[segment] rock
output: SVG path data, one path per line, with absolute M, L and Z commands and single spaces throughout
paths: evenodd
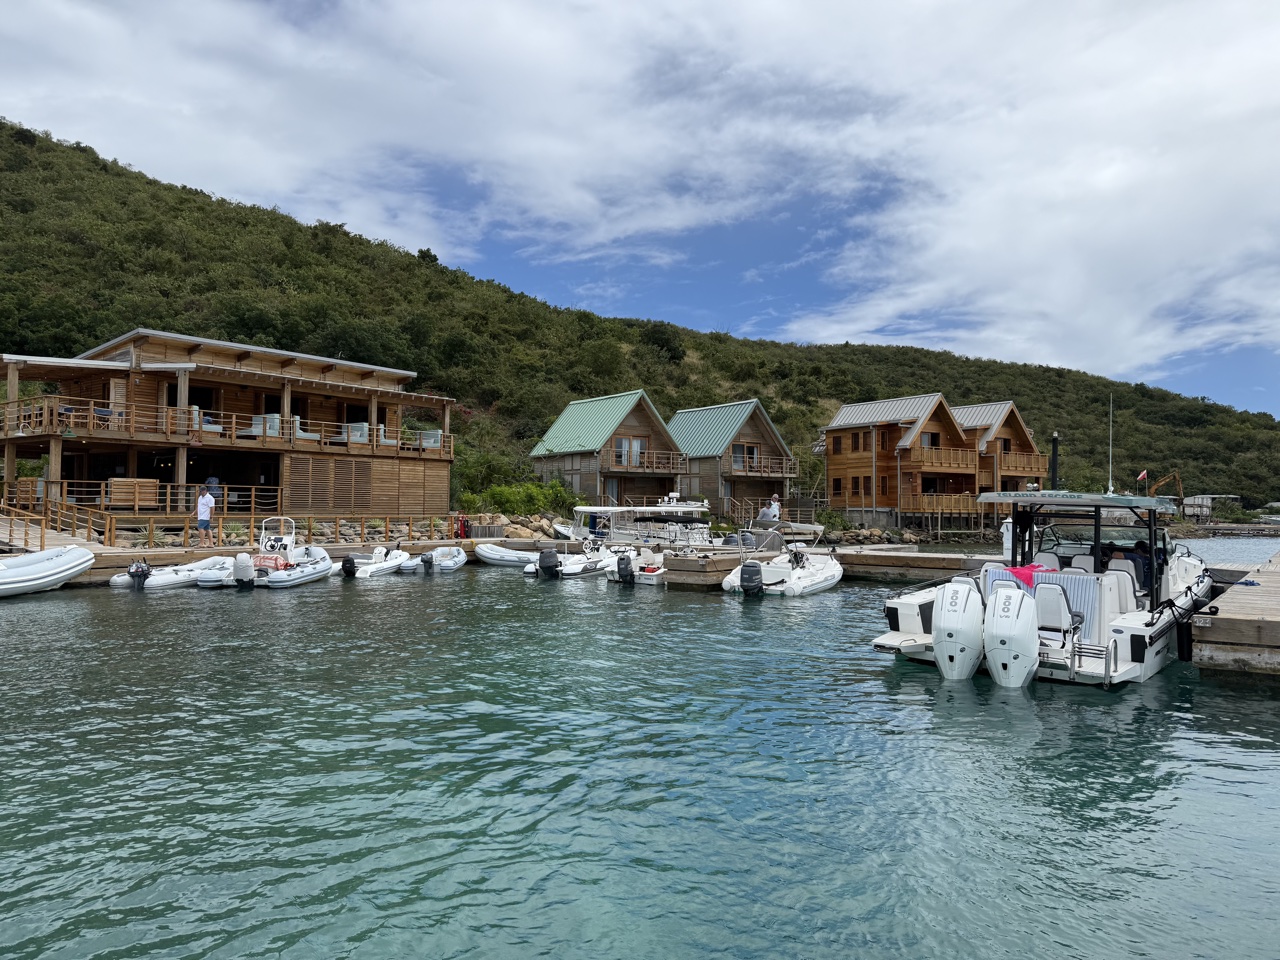
M 878 528 L 872 528 L 867 532 L 869 537 L 874 538 L 878 538 L 883 535 L 883 531 Z

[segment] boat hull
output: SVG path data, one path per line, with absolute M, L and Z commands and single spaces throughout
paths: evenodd
M 86 548 L 73 546 L 56 548 L 29 554 L 0 559 L 0 597 L 5 597 L 52 590 L 79 576 L 92 567 L 96 559 L 95 555 Z

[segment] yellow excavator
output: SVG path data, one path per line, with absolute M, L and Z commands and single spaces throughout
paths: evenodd
M 1177 471 L 1173 471 L 1150 484 L 1146 495 L 1157 496 L 1160 489 L 1172 483 L 1176 492 L 1176 497 L 1172 497 L 1181 515 L 1183 507 L 1184 494 L 1180 476 Z

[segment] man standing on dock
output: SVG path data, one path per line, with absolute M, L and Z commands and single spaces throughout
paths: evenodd
M 196 516 L 200 547 L 210 547 L 214 546 L 211 528 L 211 521 L 215 503 L 214 497 L 209 493 L 207 486 L 202 484 L 199 488 L 199 493 L 194 514 Z

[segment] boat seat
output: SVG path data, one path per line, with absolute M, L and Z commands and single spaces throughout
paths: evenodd
M 1088 575 L 1088 571 L 1079 567 L 1069 566 L 1057 572 L 1068 575 L 1079 575 L 1083 576 Z
M 988 562 L 983 564 L 979 576 L 979 581 L 980 593 L 985 601 L 988 597 L 992 589 L 991 585 L 992 581 L 990 575 L 994 571 L 1000 571 L 1006 569 L 1004 564 L 999 562 Z
M 1066 594 L 1062 587 L 1055 583 L 1040 583 L 1035 588 L 1034 594 L 1039 632 L 1041 642 L 1062 649 L 1068 641 L 1074 642 L 1078 637 L 1083 618 L 1078 614 L 1072 613 L 1068 604 Z
M 1131 578 L 1135 585 L 1140 582 L 1137 567 L 1131 559 L 1117 555 L 1110 562 L 1107 567 L 1107 571 L 1126 572 Z
M 1050 552 L 1037 552 L 1033 559 L 1033 563 L 1038 564 L 1050 570 L 1060 570 L 1060 562 L 1058 557 L 1054 554 Z
M 1097 572 L 1094 559 L 1092 555 L 1083 554 L 1074 556 L 1071 560 L 1070 566 L 1083 570 L 1084 572 L 1092 574 Z
M 1128 571 L 1121 569 L 1108 569 L 1105 575 L 1113 577 L 1117 580 L 1118 588 L 1119 610 L 1121 614 L 1143 609 L 1144 603 L 1140 600 L 1136 587 L 1136 583 L 1133 577 Z
M 952 582 L 957 583 L 966 583 L 974 589 L 978 594 L 981 599 L 982 597 L 982 592 L 977 581 L 973 577 L 963 576 L 957 576 L 952 578 Z

